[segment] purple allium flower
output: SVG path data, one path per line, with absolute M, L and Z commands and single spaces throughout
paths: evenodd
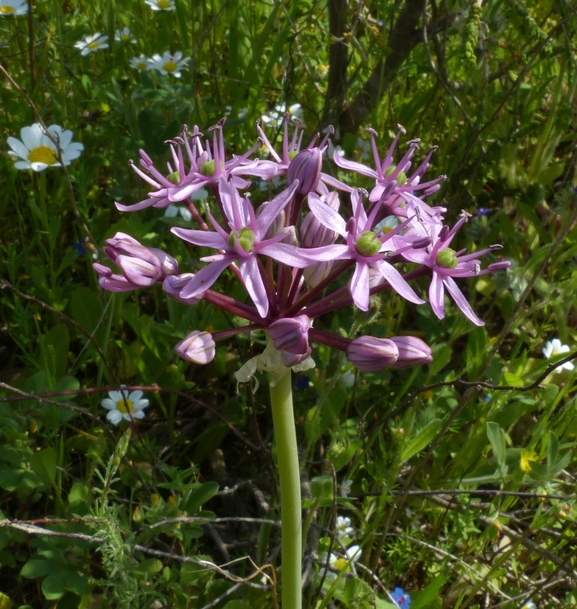
M 405 592 L 402 588 L 396 587 L 394 591 L 390 593 L 390 597 L 399 609 L 409 609 L 411 603 L 411 599 L 409 594 Z
M 211 287 L 221 273 L 232 261 L 240 260 L 240 272 L 247 290 L 261 317 L 266 318 L 269 310 L 269 297 L 259 266 L 257 255 L 265 255 L 291 267 L 303 268 L 309 263 L 297 250 L 296 246 L 280 242 L 287 236 L 286 231 L 269 239 L 265 238 L 267 231 L 277 216 L 289 202 L 298 186 L 298 181 L 282 192 L 259 213 L 255 214 L 249 199 L 242 199 L 234 186 L 222 179 L 218 185 L 228 230 L 220 226 L 211 214 L 210 219 L 216 231 L 207 231 L 177 228 L 171 228 L 172 232 L 184 240 L 196 245 L 218 249 L 221 253 L 201 259 L 210 263 L 198 272 L 182 290 L 180 296 L 185 299 L 196 296 Z
M 414 191 L 422 191 L 421 196 L 427 196 L 437 191 L 440 187 L 440 182 L 447 177 L 441 176 L 429 182 L 421 183 L 421 179 L 429 166 L 431 157 L 436 147 L 431 148 L 428 152 L 425 159 L 414 173 L 408 177 L 412 156 L 419 147 L 419 139 L 409 142 L 409 149 L 397 165 L 393 164 L 393 157 L 400 135 L 406 133 L 404 128 L 398 124 L 398 132 L 384 158 L 381 162 L 376 142 L 377 132 L 372 129 L 367 129 L 370 135 L 376 170 L 370 168 L 360 163 L 348 160 L 335 153 L 332 158 L 339 167 L 376 179 L 376 184 L 368 196 L 371 202 L 384 202 L 393 212 L 403 217 L 415 214 L 415 208 L 419 208 L 424 216 L 437 217 L 446 210 L 442 208 L 431 208 L 423 201 L 414 195 Z
M 413 304 L 424 303 L 407 281 L 431 274 L 430 303 L 438 317 L 443 317 L 445 287 L 471 321 L 481 324 L 453 279 L 508 268 L 508 261 L 495 262 L 481 272 L 478 258 L 498 246 L 468 255 L 450 249 L 451 240 L 466 218 L 462 218 L 452 230 L 442 225 L 443 208 L 432 208 L 420 198 L 436 191 L 443 177 L 429 182 L 421 182 L 434 149 L 430 150 L 416 171 L 409 171 L 419 140 L 410 141 L 408 151 L 395 166 L 393 158 L 402 127 L 382 161 L 378 156 L 374 131 L 370 131 L 376 170 L 334 155 L 338 166 L 375 179 L 375 185 L 365 202 L 361 190 L 348 186 L 322 172 L 323 155 L 331 144 L 332 127 L 319 144 L 319 134 L 302 150 L 302 129 L 298 121 L 289 140 L 289 115 L 285 115 L 282 154 L 277 153 L 258 124 L 261 148 L 269 152 L 269 160 L 250 159 L 258 144 L 244 154 L 226 160 L 222 120 L 212 128 L 212 141 L 204 141 L 198 127 L 169 142 L 172 158 L 165 173 L 159 171 L 145 151 L 140 151 L 140 167 L 132 166 L 151 188 L 146 200 L 129 206 L 116 203 L 121 212 L 151 207 L 167 208 L 175 202 L 186 205 L 196 229 L 172 227 L 172 233 L 196 247 L 217 250 L 193 263 L 191 272 L 179 274 L 176 260 L 160 250 L 148 248 L 121 232 L 108 241 L 104 251 L 120 269 L 120 275 L 100 264 L 94 264 L 101 286 L 113 291 L 127 291 L 161 282 L 168 297 L 192 306 L 203 300 L 245 320 L 249 323 L 211 333 L 194 331 L 177 345 L 176 351 L 183 359 L 205 364 L 215 356 L 215 341 L 255 330 L 268 332 L 266 351 L 246 362 L 236 374 L 240 383 L 251 379 L 257 371 L 269 372 L 272 387 L 286 372 L 287 367 L 299 372 L 313 367 L 311 340 L 346 352 L 352 364 L 360 370 L 375 372 L 389 367 L 400 368 L 431 362 L 431 349 L 420 339 L 408 336 L 388 338 L 364 336 L 353 340 L 313 326 L 313 320 L 341 307 L 355 305 L 363 311 L 369 310 L 370 296 L 391 289 Z M 242 302 L 212 287 L 226 268 L 246 290 L 249 302 Z M 259 179 L 258 189 L 279 193 L 255 209 L 249 199 L 238 192 L 250 187 L 250 176 Z M 213 194 L 216 204 L 199 210 L 192 201 L 200 192 Z M 348 207 L 349 197 L 353 215 L 346 220 L 338 210 Z M 408 272 L 403 268 L 408 261 L 421 266 Z M 306 198 L 310 212 L 301 209 Z M 347 273 L 348 284 L 343 285 L 342 274 Z
M 334 260 L 353 260 L 356 264 L 354 273 L 350 283 L 350 291 L 356 306 L 363 311 L 367 311 L 369 307 L 369 267 L 377 270 L 401 296 L 413 303 L 420 304 L 424 302 L 407 283 L 397 269 L 384 259 L 399 252 L 388 252 L 384 244 L 407 224 L 401 224 L 387 234 L 373 232 L 374 214 L 368 217 L 364 209 L 360 192 L 357 190 L 352 193 L 351 198 L 353 209 L 353 217 L 347 222 L 331 207 L 313 195 L 309 196 L 308 202 L 310 210 L 322 224 L 344 238 L 346 243 L 310 249 L 299 249 L 301 254 L 312 261 L 324 262 Z
M 432 279 L 429 291 L 429 298 L 432 309 L 439 319 L 443 319 L 445 314 L 444 294 L 446 289 L 452 297 L 457 305 L 470 321 L 479 326 L 483 326 L 484 322 L 479 319 L 473 310 L 467 299 L 456 283 L 453 278 L 468 277 L 473 277 L 509 267 L 509 262 L 498 263 L 491 265 L 485 269 L 481 269 L 481 263 L 478 258 L 484 254 L 501 248 L 501 245 L 495 245 L 472 254 L 464 255 L 464 250 L 456 251 L 449 247 L 453 238 L 458 230 L 469 218 L 470 214 L 462 212 L 461 218 L 452 229 L 444 226 L 439 230 L 438 234 L 429 247 L 422 249 L 415 249 L 404 251 L 402 255 L 408 260 L 430 267 L 432 271 Z
M 144 150 L 140 150 L 140 164 L 143 170 L 130 163 L 137 174 L 153 187 L 153 191 L 149 192 L 149 198 L 133 205 L 127 206 L 117 202 L 116 206 L 121 211 L 138 211 L 151 206 L 162 208 L 167 207 L 173 203 L 183 201 L 202 188 L 209 187 L 216 188 L 221 178 L 230 178 L 238 189 L 245 189 L 251 184 L 241 177 L 241 175 L 268 176 L 270 172 L 263 168 L 258 167 L 260 161 L 249 161 L 248 157 L 257 149 L 257 144 L 242 156 L 235 156 L 231 161 L 226 161 L 223 134 L 224 119 L 209 130 L 213 132 L 212 146 L 208 141 L 204 148 L 201 139 L 203 135 L 196 125 L 190 136 L 185 125 L 180 137 L 167 142 L 171 147 L 172 163 L 168 163 L 168 175 L 164 175 L 156 169 L 152 160 Z

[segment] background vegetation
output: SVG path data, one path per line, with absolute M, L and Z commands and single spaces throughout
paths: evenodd
M 205 130 L 225 115 L 228 152 L 243 152 L 256 141 L 254 121 L 281 104 L 301 106 L 304 126 L 310 136 L 332 123 L 347 157 L 368 162 L 365 127 L 377 129 L 384 150 L 402 123 L 409 139 L 422 138 L 422 157 L 430 146 L 438 146 L 429 173 L 448 175 L 434 202 L 446 206 L 451 223 L 463 209 L 474 215 L 460 247 L 481 248 L 502 241 L 502 256 L 514 262 L 508 272 L 462 284 L 486 326 L 474 328 L 454 306 L 440 322 L 423 306 L 417 311 L 385 297 L 373 318 L 353 319 L 352 312 L 322 321 L 328 327 L 347 334 L 355 323 L 384 336 L 412 329 L 434 348 L 434 363 L 416 369 L 356 375 L 341 355 L 322 347 L 314 352 L 317 368 L 296 378 L 298 425 L 311 525 L 306 552 L 306 607 L 391 607 L 388 592 L 399 586 L 412 595 L 412 608 L 532 607 L 577 607 L 576 504 L 577 376 L 570 370 L 557 372 L 541 352 L 547 340 L 558 338 L 573 349 L 577 338 L 575 147 L 577 14 L 566 0 L 425 1 L 176 1 L 175 11 L 153 11 L 141 0 L 56 1 L 31 3 L 32 11 L 19 17 L 0 13 L 1 129 L 3 141 L 39 119 L 72 130 L 85 149 L 71 165 L 38 173 L 16 169 L 5 144 L 0 152 L 0 534 L 0 607 L 168 607 L 240 609 L 277 606 L 273 566 L 278 562 L 277 488 L 271 452 L 272 430 L 264 378 L 258 391 L 237 387 L 232 373 L 263 347 L 260 338 L 236 338 L 220 344 L 216 361 L 204 368 L 185 363 L 174 354 L 172 346 L 193 328 L 226 329 L 232 322 L 221 311 L 169 302 L 155 289 L 121 295 L 101 292 L 92 265 L 106 239 L 121 230 L 186 262 L 186 246 L 168 237 L 168 226 L 186 223 L 152 208 L 140 214 L 120 214 L 112 202 L 134 203 L 146 197 L 147 186 L 127 165 L 143 147 L 159 166 L 169 157 L 165 141 L 178 135 L 184 123 Z M 121 383 L 144 390 L 151 403 L 135 430 L 110 425 L 99 402 Z M 130 68 L 129 59 L 170 50 L 191 58 L 181 78 Z M 341 554 L 353 542 L 363 548 L 360 558 L 336 579 L 322 578 L 328 552 Z M 109 47 L 82 57 L 75 43 L 96 31 L 108 36 Z M 138 43 L 115 41 L 115 30 L 129 26 Z M 336 515 L 350 517 L 353 532 L 337 535 Z

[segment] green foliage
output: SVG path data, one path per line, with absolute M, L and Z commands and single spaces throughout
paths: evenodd
M 336 32 L 325 2 L 192 2 L 177 0 L 175 12 L 153 12 L 140 0 L 72 3 L 34 3 L 31 18 L 0 15 L 2 102 L 0 125 L 4 140 L 39 119 L 71 129 L 85 150 L 70 166 L 37 173 L 16 170 L 5 145 L 0 155 L 3 190 L 0 215 L 0 607 L 79 607 L 270 608 L 278 592 L 272 571 L 278 567 L 278 493 L 270 451 L 272 430 L 265 385 L 254 394 L 236 386 L 232 373 L 263 348 L 262 336 L 238 336 L 221 342 L 216 360 L 202 369 L 177 359 L 172 347 L 194 328 L 224 330 L 241 323 L 202 303 L 192 308 L 166 299 L 155 288 L 125 295 L 101 292 L 92 267 L 106 238 L 121 230 L 150 246 L 169 249 L 184 269 L 191 259 L 185 244 L 168 241 L 166 226 L 187 224 L 152 208 L 141 214 L 119 214 L 112 201 L 130 204 L 145 198 L 150 188 L 127 166 L 143 147 L 159 167 L 171 157 L 165 142 L 178 136 L 184 123 L 204 131 L 225 115 L 228 152 L 242 153 L 255 143 L 254 121 L 280 103 L 300 103 L 308 136 L 334 122 L 347 157 L 373 166 L 362 127 L 377 128 L 385 149 L 399 122 L 423 147 L 440 146 L 430 161 L 435 171 L 449 176 L 433 203 L 445 206 L 451 223 L 463 208 L 474 215 L 455 248 L 482 249 L 496 242 L 505 244 L 492 258 L 513 261 L 510 271 L 460 283 L 486 325 L 473 328 L 453 306 L 441 322 L 425 306 L 409 310 L 397 298 L 377 298 L 370 315 L 358 317 L 344 310 L 317 326 L 349 337 L 363 324 L 363 332 L 392 337 L 410 329 L 433 347 L 434 360 L 429 366 L 371 374 L 355 373 L 340 353 L 314 346 L 315 369 L 307 372 L 303 389 L 295 389 L 306 515 L 307 607 L 394 607 L 387 593 L 399 585 L 412 595 L 412 607 L 519 607 L 530 597 L 541 608 L 576 604 L 575 569 L 576 382 L 574 371 L 547 369 L 563 357 L 543 358 L 544 342 L 557 337 L 573 351 L 577 340 L 575 186 L 576 15 L 567 3 L 503 0 L 428 4 L 414 31 L 400 37 L 396 29 L 405 1 L 345 5 L 342 32 Z M 120 384 L 144 389 L 150 402 L 144 420 L 113 427 L 100 401 Z M 171 49 L 191 59 L 181 78 L 129 68 L 131 58 Z M 82 58 L 74 43 L 97 30 L 108 36 L 109 48 Z M 327 557 L 342 560 L 353 543 L 363 553 L 339 572 L 323 578 Z M 137 44 L 115 41 L 115 29 L 130 26 Z M 340 538 L 336 516 L 349 516 L 353 531 Z M 344 64 L 332 59 L 336 47 L 347 50 Z M 345 84 L 333 100 L 330 86 L 335 80 Z M 420 278 L 415 285 L 425 295 L 429 280 Z M 348 120 L 353 109 L 359 112 L 358 125 Z

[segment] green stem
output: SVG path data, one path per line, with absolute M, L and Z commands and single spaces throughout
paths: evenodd
M 282 573 L 282 609 L 302 609 L 302 517 L 300 475 L 292 396 L 292 382 L 290 368 L 274 385 L 270 384 L 270 395 L 279 472 L 282 528 L 282 549 L 281 553 Z M 268 379 L 273 382 L 272 375 Z

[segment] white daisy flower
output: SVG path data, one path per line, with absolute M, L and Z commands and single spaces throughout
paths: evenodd
M 178 51 L 172 55 L 167 51 L 162 56 L 159 54 L 155 54 L 149 61 L 149 69 L 155 69 L 166 75 L 170 74 L 177 78 L 181 78 L 181 70 L 186 67 L 186 65 L 190 58 L 182 58 L 183 56 L 182 52 Z
M 145 3 L 154 11 L 171 11 L 175 10 L 175 5 L 174 0 L 145 0 Z
M 145 70 L 149 68 L 150 60 L 145 55 L 141 54 L 141 55 L 131 58 L 129 62 L 130 67 L 134 69 L 141 70 Z
M 19 16 L 24 15 L 28 13 L 28 4 L 26 0 L 0 0 L 0 16 Z
M 566 345 L 563 345 L 559 339 L 556 338 L 551 341 L 547 342 L 545 347 L 542 350 L 543 355 L 548 359 L 556 358 L 558 356 L 562 354 L 570 352 L 570 347 Z M 557 373 L 564 369 L 569 370 L 574 370 L 574 364 L 571 362 L 567 362 L 562 365 L 556 368 L 555 371 Z
M 529 599 L 529 600 L 524 603 L 520 608 L 521 609 L 538 609 L 533 601 Z
M 80 50 L 82 56 L 86 56 L 94 52 L 104 49 L 108 48 L 108 36 L 103 35 L 98 32 L 94 34 L 87 36 L 82 40 L 76 42 L 74 46 Z
M 7 141 L 12 150 L 7 153 L 14 158 L 21 158 L 15 163 L 16 169 L 31 169 L 38 172 L 51 166 L 60 167 L 57 146 L 48 137 L 39 123 L 35 123 L 31 126 L 23 127 L 20 132 L 22 141 L 10 136 Z M 65 166 L 69 165 L 71 161 L 79 157 L 83 148 L 83 143 L 72 142 L 73 132 L 69 130 L 63 130 L 58 124 L 47 127 L 50 134 L 58 141 L 61 152 L 62 161 Z
M 337 516 L 336 529 L 337 537 L 341 539 L 345 537 L 350 537 L 354 534 L 354 530 L 351 525 L 351 521 L 349 517 Z
M 131 31 L 128 27 L 124 27 L 124 28 L 116 30 L 115 35 L 115 40 L 119 42 L 136 44 L 138 42 L 134 36 Z
M 134 419 L 142 419 L 145 415 L 143 409 L 149 406 L 149 399 L 142 399 L 143 392 L 139 390 L 130 392 L 123 390 L 121 391 L 109 391 L 109 397 L 103 399 L 101 403 L 104 408 L 108 410 L 107 418 L 112 424 L 117 425 L 121 420 L 131 421 Z

